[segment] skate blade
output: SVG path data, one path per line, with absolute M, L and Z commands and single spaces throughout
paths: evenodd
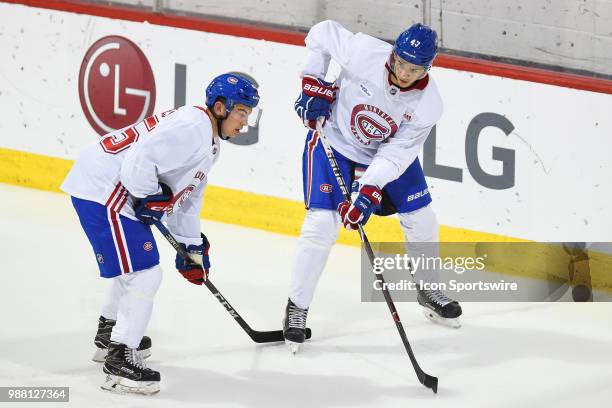
M 461 323 L 459 318 L 444 318 L 440 316 L 431 310 L 427 308 L 423 307 L 423 312 L 426 317 L 434 323 L 439 324 L 443 326 L 457 329 L 461 327 Z
M 160 391 L 159 382 L 155 381 L 150 382 L 140 381 L 140 382 L 113 375 L 107 375 L 106 380 L 101 386 L 101 389 L 120 394 L 125 394 L 129 393 L 133 394 L 152 395 L 157 393 Z
M 97 348 L 92 359 L 92 361 L 99 363 L 104 363 L 108 350 L 109 349 L 103 348 Z M 150 348 L 144 350 L 138 351 L 138 352 L 143 360 L 151 356 L 152 353 Z
M 296 355 L 299 350 L 301 343 L 298 343 L 285 339 L 285 342 L 289 348 L 293 355 Z

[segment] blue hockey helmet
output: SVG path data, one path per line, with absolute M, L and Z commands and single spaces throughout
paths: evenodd
M 260 98 L 257 89 L 252 82 L 241 76 L 231 73 L 227 73 L 218 76 L 213 79 L 206 89 L 206 104 L 210 110 L 216 101 L 222 96 L 225 100 L 225 105 L 228 113 L 232 110 L 235 104 L 242 104 L 253 108 L 257 107 Z
M 429 27 L 420 23 L 416 23 L 399 35 L 395 42 L 393 50 L 396 55 L 406 61 L 415 65 L 422 66 L 427 68 L 431 67 L 432 63 L 438 52 L 437 41 L 437 33 Z

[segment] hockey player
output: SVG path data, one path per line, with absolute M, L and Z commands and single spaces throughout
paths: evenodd
M 220 140 L 235 137 L 248 122 L 249 116 L 258 104 L 259 95 L 252 83 L 239 75 L 224 74 L 215 78 L 206 89 L 206 107 L 186 106 L 149 117 L 137 124 L 109 133 L 82 151 L 61 188 L 72 196 L 72 202 L 96 256 L 101 277 L 109 279 L 109 284 L 102 309 L 95 344 L 98 349 L 93 360 L 104 361 L 103 371 L 108 375 L 101 387 L 108 391 L 151 394 L 159 391 L 160 373 L 145 366 L 142 359 L 150 354 L 151 340 L 144 334 L 150 319 L 154 297 L 161 283 L 162 273 L 159 263 L 159 254 L 150 226 L 154 220 L 166 220 L 168 226 L 193 259 L 186 261 L 177 255 L 176 268 L 191 283 L 201 285 L 207 277 L 210 266 L 208 250 L 210 246 L 206 236 L 200 232 L 200 209 L 207 176 L 219 156 Z
M 427 244 L 419 248 L 418 243 L 438 241 L 438 223 L 430 205 L 431 199 L 420 163 L 417 156 L 430 131 L 442 115 L 442 102 L 435 83 L 428 73 L 437 52 L 437 35 L 432 29 L 421 24 L 415 24 L 399 35 L 393 46 L 362 33 L 352 34 L 335 21 L 324 21 L 313 26 L 306 37 L 307 59 L 302 71 L 302 92 L 295 104 L 295 109 L 308 131 L 303 156 L 304 201 L 308 211 L 302 227 L 292 272 L 291 284 L 284 322 L 284 336 L 295 352 L 298 344 L 304 342 L 307 313 L 318 281 L 341 225 L 348 229 L 357 229 L 358 224 L 365 224 L 373 213 L 384 215 L 398 213 L 409 251 L 427 249 Z M 425 308 L 427 316 L 434 321 L 457 327 L 461 309 L 460 305 L 439 291 L 419 290 L 418 301 Z M 333 150 L 346 184 L 352 186 L 353 203 L 344 201 L 314 126 L 319 117 L 325 118 L 324 132 Z M 331 58 L 339 64 L 342 70 L 334 83 L 324 81 Z M 434 281 L 438 279 L 434 270 L 415 274 L 415 280 Z

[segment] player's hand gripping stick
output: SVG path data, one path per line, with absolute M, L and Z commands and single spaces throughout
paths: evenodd
M 177 253 L 175 261 L 176 268 L 182 275 L 186 279 L 190 282 L 197 285 L 202 285 L 203 282 L 208 279 L 209 271 L 211 266 L 209 256 L 210 243 L 205 235 L 201 233 L 202 244 L 198 245 L 190 245 L 180 244 L 185 249 L 189 256 L 187 259 L 184 258 Z
M 333 83 L 325 81 L 309 75 L 305 75 L 302 80 L 302 92 L 294 104 L 294 109 L 306 127 L 312 130 L 316 129 L 317 118 L 322 117 L 324 121 L 330 117 L 331 109 L 331 105 L 335 99 L 337 89 Z
M 338 205 L 337 210 L 346 229 L 349 230 L 357 230 L 359 225 L 365 225 L 373 212 L 380 204 L 382 200 L 382 192 L 378 187 L 370 185 L 365 185 L 361 186 L 358 181 L 354 181 L 351 186 L 352 192 L 352 201 L 345 200 Z

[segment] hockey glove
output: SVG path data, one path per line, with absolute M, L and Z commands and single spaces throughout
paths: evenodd
M 306 127 L 313 130 L 316 130 L 316 122 L 319 117 L 323 117 L 326 121 L 330 116 L 331 110 L 331 105 L 334 101 L 337 88 L 333 83 L 324 81 L 312 76 L 305 75 L 302 80 L 302 92 L 294 104 L 294 109 Z
M 173 194 L 170 188 L 165 183 L 160 183 L 161 193 L 148 196 L 144 198 L 137 198 L 134 202 L 134 211 L 137 218 L 144 223 L 150 225 L 156 221 L 160 221 L 166 211 L 171 205 L 173 201 Z
M 209 254 L 210 244 L 207 238 L 204 234 L 201 234 L 202 240 L 202 245 L 189 245 L 181 244 L 190 255 L 190 259 L 186 260 L 177 254 L 175 262 L 177 270 L 190 282 L 197 285 L 201 285 L 208 277 L 210 266 Z
M 349 230 L 357 230 L 359 224 L 364 225 L 366 224 L 370 216 L 377 206 L 381 203 L 382 197 L 381 191 L 378 187 L 369 185 L 360 186 L 358 182 L 354 181 L 352 185 L 353 196 L 356 196 L 351 204 L 347 199 L 339 204 L 337 210 L 346 229 Z

